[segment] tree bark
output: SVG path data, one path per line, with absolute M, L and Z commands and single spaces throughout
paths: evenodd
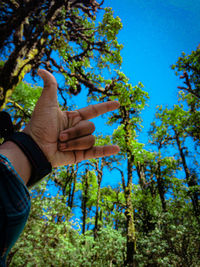
M 2 22 L 0 26 L 0 50 L 5 47 L 5 58 L 8 58 L 3 66 L 0 67 L 0 107 L 2 107 L 6 100 L 7 95 L 12 93 L 12 91 L 24 77 L 25 74 L 31 70 L 34 75 L 42 63 L 46 66 L 48 61 L 50 61 L 50 55 L 53 50 L 51 46 L 51 42 L 54 43 L 54 39 L 57 38 L 54 31 L 50 32 L 48 30 L 59 25 L 57 23 L 60 16 L 60 12 L 64 6 L 67 11 L 66 19 L 68 30 L 68 39 L 72 41 L 72 38 L 77 37 L 73 40 L 76 42 L 79 38 L 87 37 L 78 23 L 75 23 L 76 19 L 76 15 L 72 15 L 71 9 L 75 7 L 80 9 L 84 13 L 88 14 L 88 16 L 92 17 L 100 6 L 95 0 L 89 1 L 58 0 L 56 1 L 51 0 L 47 1 L 41 0 L 25 0 L 22 5 L 16 1 L 16 6 L 10 1 L 3 0 L 0 7 L 3 12 L 1 19 Z M 66 72 L 61 66 L 56 66 L 51 62 L 53 66 L 57 68 L 61 73 Z M 6 14 L 7 9 L 11 15 Z M 42 10 L 45 15 L 44 17 L 42 14 Z
M 180 140 L 179 135 L 175 129 L 175 137 L 177 144 L 178 148 L 182 163 L 185 173 L 187 183 L 189 187 L 191 187 L 197 185 L 197 180 L 196 182 L 188 167 L 186 162 L 186 158 L 184 154 L 183 149 L 181 145 L 181 141 Z M 191 194 L 191 198 L 195 215 L 198 221 L 199 221 L 200 212 L 199 199 L 200 196 L 199 196 L 198 192 L 194 192 Z
M 126 221 L 127 227 L 126 225 L 127 231 L 127 253 L 125 262 L 125 266 L 130 267 L 136 267 L 136 262 L 134 258 L 134 257 L 136 254 L 136 236 L 134 220 L 134 214 L 132 202 L 132 181 L 133 161 L 134 163 L 133 158 L 131 155 L 129 160 L 128 158 L 128 181 L 127 186 L 125 192 L 126 205 L 126 209 L 125 213 L 127 222 Z
M 165 190 L 163 180 L 163 178 L 161 174 L 161 168 L 160 159 L 158 159 L 158 165 L 156 178 L 157 178 L 158 191 L 160 198 L 163 212 L 166 212 L 167 211 L 167 207 L 165 197 Z
M 70 174 L 72 178 L 71 179 L 71 183 L 69 192 L 68 205 L 71 209 L 73 208 L 74 204 L 74 198 L 76 187 L 76 182 L 78 169 L 78 165 L 77 163 L 76 168 L 75 170 L 73 165 L 71 171 L 71 174 Z
M 82 230 L 82 234 L 85 234 L 86 223 L 87 215 L 87 209 L 88 193 L 89 186 L 88 179 L 88 170 L 86 170 L 86 175 L 84 177 L 84 190 L 82 198 L 82 207 L 83 221 Z
M 98 183 L 97 198 L 96 207 L 95 220 L 94 235 L 94 239 L 96 239 L 98 234 L 99 226 L 98 227 L 99 215 L 99 206 L 101 190 L 102 174 L 102 170 L 98 170 L 98 176 L 97 174 Z
M 15 30 L 19 29 L 20 27 L 26 19 L 27 18 L 28 18 L 46 1 L 42 0 L 32 0 L 30 1 L 24 1 L 25 3 L 23 6 L 19 5 L 14 11 L 12 16 L 10 16 L 7 22 L 1 24 L 0 27 L 0 48 L 1 50 L 4 46 L 7 40 Z
M 147 181 L 146 180 L 144 168 L 144 165 L 139 162 L 137 162 L 137 166 L 136 167 L 139 179 L 139 183 L 142 190 L 145 190 L 146 188 Z

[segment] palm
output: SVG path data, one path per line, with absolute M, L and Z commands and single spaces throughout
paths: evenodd
M 31 120 L 25 130 L 26 131 L 28 130 L 29 133 L 36 142 L 40 147 L 51 163 L 53 167 L 66 164 L 66 153 L 58 151 L 57 147 L 58 145 L 58 138 L 60 131 L 64 130 L 64 129 L 68 128 L 68 120 L 66 116 L 64 116 L 64 112 L 60 110 L 57 104 L 50 105 L 46 106 L 42 104 L 43 102 L 43 98 L 42 95 L 36 106 Z
M 55 167 L 78 162 L 84 159 L 114 154 L 118 152 L 119 148 L 115 146 L 92 148 L 94 138 L 91 135 L 94 129 L 93 124 L 87 120 L 111 110 L 115 109 L 119 106 L 117 102 L 109 102 L 96 105 L 85 108 L 78 111 L 66 112 L 61 111 L 58 105 L 57 98 L 57 84 L 55 78 L 48 72 L 40 69 L 40 74 L 44 81 L 44 89 L 41 96 L 38 101 L 35 108 L 31 119 L 24 131 L 32 136 L 32 137 L 40 147 L 53 167 Z M 68 133 L 68 138 L 62 137 L 62 134 Z M 68 149 L 66 149 L 66 145 L 68 142 Z M 60 139 L 63 143 L 59 142 Z

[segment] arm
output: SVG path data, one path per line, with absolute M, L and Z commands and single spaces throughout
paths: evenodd
M 94 147 L 95 140 L 92 134 L 95 128 L 93 123 L 88 120 L 107 112 L 114 110 L 119 107 L 119 103 L 115 101 L 94 105 L 75 111 L 61 111 L 57 101 L 57 83 L 54 77 L 48 72 L 44 70 L 40 70 L 39 74 L 42 78 L 44 82 L 44 88 L 42 94 L 37 103 L 30 121 L 23 132 L 31 137 L 53 167 L 76 163 L 88 159 L 108 156 L 119 152 L 119 147 L 114 145 L 108 146 Z M 34 170 L 32 163 L 27 157 L 18 145 L 11 141 L 6 141 L 0 148 L 0 153 L 9 159 L 12 165 L 12 167 L 5 158 L 1 162 L 0 174 L 1 172 L 0 187 L 0 233 L 6 235 L 6 239 L 0 239 L 0 265 L 5 263 L 5 259 L 10 249 L 22 231 L 29 214 L 30 208 L 30 199 L 27 188 L 24 185 L 30 181 L 31 174 Z M 16 223 L 15 220 L 16 216 L 21 219 Z M 8 227 L 12 224 L 12 230 Z M 23 184 L 20 177 L 24 180 Z M 19 209 L 21 209 L 19 217 Z
M 44 70 L 40 70 L 39 74 L 42 78 L 44 82 L 44 89 L 37 103 L 30 121 L 24 131 L 27 134 L 31 136 L 31 137 L 40 148 L 49 162 L 54 167 L 76 163 L 87 159 L 108 156 L 119 152 L 119 146 L 110 146 L 94 147 L 95 140 L 92 134 L 94 132 L 95 128 L 94 124 L 88 120 L 95 117 L 118 108 L 120 104 L 116 101 L 111 101 L 104 103 L 93 105 L 74 111 L 61 111 L 57 101 L 57 83 L 53 75 Z M 8 157 L 16 170 L 26 184 L 29 180 L 32 169 L 33 170 L 32 166 L 23 151 L 13 142 L 5 142 L 0 148 L 0 153 Z
M 6 258 L 10 250 L 18 238 L 24 227 L 29 215 L 31 203 L 29 193 L 23 181 L 24 180 L 28 180 L 31 172 L 31 166 L 25 155 L 23 153 L 13 142 L 7 142 L 0 146 L 0 266 L 5 267 Z
M 1 154 L 8 158 L 16 171 L 23 180 L 26 185 L 31 175 L 32 168 L 31 164 L 24 153 L 23 152 L 16 144 L 10 141 L 9 141 L 7 142 L 6 142 L 0 146 L 0 154 Z

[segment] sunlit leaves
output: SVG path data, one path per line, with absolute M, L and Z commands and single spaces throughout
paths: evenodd
M 118 35 L 119 30 L 122 29 L 122 25 L 121 20 L 119 17 L 114 18 L 113 15 L 114 12 L 113 11 L 111 8 L 106 8 L 105 11 L 106 11 L 103 18 L 102 23 L 99 23 L 99 31 L 102 35 L 106 35 L 108 39 L 108 41 L 110 41 L 114 38 L 117 33 Z

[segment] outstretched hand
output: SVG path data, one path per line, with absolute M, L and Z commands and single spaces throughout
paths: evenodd
M 94 132 L 95 128 L 94 124 L 88 120 L 110 111 L 117 109 L 119 106 L 119 102 L 115 101 L 111 101 L 90 106 L 74 111 L 61 111 L 58 104 L 57 97 L 57 83 L 55 78 L 52 74 L 45 70 L 39 70 L 38 75 L 44 80 L 44 87 L 41 95 L 35 107 L 32 117 L 30 121 L 24 130 L 24 132 L 30 135 L 42 150 L 53 167 L 76 163 L 83 160 L 108 156 L 115 154 L 119 152 L 119 147 L 115 145 L 103 146 L 94 146 L 95 140 L 94 136 L 91 134 Z

